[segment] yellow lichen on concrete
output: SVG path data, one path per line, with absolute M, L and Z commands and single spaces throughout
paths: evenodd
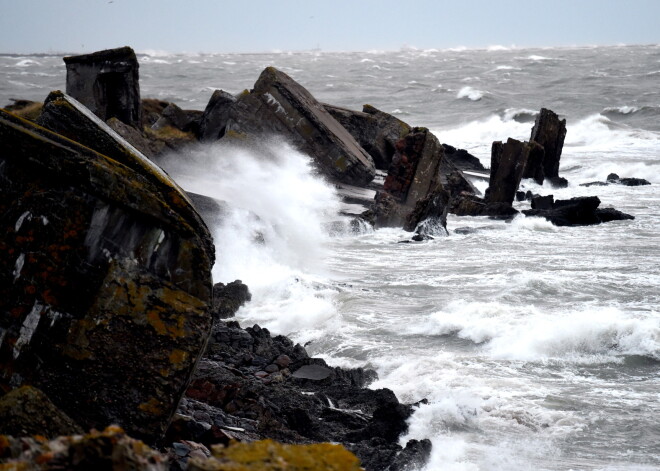
M 359 459 L 340 445 L 325 443 L 309 445 L 287 445 L 268 440 L 249 443 L 233 443 L 226 447 L 218 444 L 212 448 L 213 457 L 205 460 L 197 458 L 190 459 L 188 470 L 193 471 L 336 471 L 357 471 L 361 469 Z
M 142 403 L 137 407 L 144 412 L 156 416 L 163 414 L 163 410 L 161 402 L 154 398 L 150 398 L 149 401 Z

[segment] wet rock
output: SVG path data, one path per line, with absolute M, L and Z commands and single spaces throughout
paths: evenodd
M 524 210 L 523 213 L 528 216 L 534 216 L 543 217 L 558 226 L 568 226 L 593 225 L 616 220 L 634 219 L 634 217 L 611 208 L 602 209 L 598 209 L 600 202 L 599 198 L 595 196 L 578 197 L 567 200 L 558 200 L 554 202 L 551 209 L 538 209 Z
M 513 139 L 509 138 L 505 144 L 499 141 L 494 142 L 492 146 L 491 157 L 491 171 L 490 182 L 487 195 L 487 201 L 493 203 L 501 203 L 512 204 L 523 174 L 528 157 L 535 144 L 526 143 Z
M 407 217 L 404 229 L 408 231 L 413 231 L 417 230 L 418 235 L 432 235 L 441 233 L 447 234 L 446 223 L 450 197 L 448 192 L 441 188 L 436 191 L 432 192 L 424 198 L 418 201 L 413 210 Z
M 185 133 L 190 132 L 196 135 L 200 132 L 200 124 L 202 116 L 202 112 L 195 110 L 183 110 L 174 103 L 170 103 L 168 106 L 164 108 L 159 119 L 150 128 L 154 130 L 159 130 L 169 126 L 177 129 Z
M 64 57 L 67 71 L 66 82 L 66 92 L 84 105 L 104 122 L 114 116 L 129 126 L 140 127 L 141 106 L 139 84 L 139 63 L 133 50 L 129 46 L 120 48 L 100 51 L 90 54 Z
M 560 177 L 551 177 L 546 179 L 547 182 L 549 182 L 550 186 L 557 189 L 566 188 L 568 187 L 568 181 L 566 178 Z
M 23 386 L 10 392 L 4 396 L 0 397 L 0 435 L 11 435 L 17 437 L 37 435 L 53 438 L 59 435 L 69 435 L 82 433 L 82 429 L 67 415 L 55 406 L 44 393 L 34 387 Z
M 146 135 L 134 128 L 113 117 L 107 121 L 107 125 L 120 136 L 151 160 L 160 155 L 168 148 L 163 141 L 149 139 Z
M 372 159 L 341 124 L 334 119 L 310 93 L 286 74 L 272 67 L 268 67 L 263 71 L 251 92 L 242 94 L 232 106 L 225 133 L 248 137 L 256 135 L 271 135 L 284 137 L 302 152 L 310 155 L 321 172 L 335 181 L 357 185 L 365 185 L 373 179 L 375 174 L 375 167 Z
M 38 471 L 50 471 L 69 470 L 73 471 L 129 469 L 135 471 L 167 471 L 169 467 L 166 457 L 150 448 L 143 443 L 128 436 L 118 427 L 112 425 L 101 432 L 94 430 L 84 435 L 63 436 L 47 441 L 37 438 L 20 438 L 0 436 L 0 468 L 11 470 Z
M 511 204 L 498 202 L 489 202 L 477 196 L 469 194 L 464 194 L 450 200 L 449 212 L 459 216 L 487 216 L 494 219 L 501 219 L 506 220 L 510 219 L 519 212 L 510 205 Z
M 117 422 L 136 436 L 153 442 L 162 436 L 193 371 L 211 328 L 211 267 L 213 263 L 213 246 L 209 231 L 177 186 L 163 173 L 136 152 L 115 150 L 125 163 L 0 111 L 0 213 L 4 215 L 0 228 L 0 385 L 7 390 L 26 384 L 37 386 L 60 408 L 84 428 L 101 428 Z
M 236 97 L 222 90 L 215 90 L 210 99 L 205 109 L 201 118 L 199 136 L 200 140 L 205 141 L 214 141 L 220 139 L 225 135 L 227 123 L 231 112 L 231 108 L 236 101 Z
M 558 116 L 552 111 L 546 108 L 542 108 L 536 118 L 534 126 L 531 133 L 530 140 L 539 144 L 544 148 L 543 159 L 540 161 L 534 157 L 530 163 L 525 169 L 524 178 L 533 178 L 540 184 L 546 178 L 558 177 L 558 173 L 561 155 L 566 134 L 566 120 L 560 120 Z
M 645 179 L 637 178 L 620 178 L 616 173 L 612 173 L 607 176 L 606 182 L 593 182 L 581 184 L 580 186 L 586 186 L 584 187 L 595 186 L 605 186 L 609 184 L 619 184 L 627 186 L 637 186 L 650 185 L 651 183 Z
M 485 171 L 485 169 L 478 158 L 472 155 L 467 151 L 463 149 L 458 149 L 448 144 L 443 144 L 444 154 L 446 159 L 452 162 L 456 168 L 462 171 Z
M 429 460 L 432 449 L 432 443 L 429 439 L 417 440 L 412 440 L 408 441 L 405 447 L 396 457 L 388 469 L 388 471 L 411 471 L 423 468 Z
M 436 137 L 425 128 L 414 128 L 409 134 L 396 143 L 396 152 L 384 183 L 384 190 L 399 201 L 403 207 L 409 211 L 413 209 L 417 201 L 427 196 L 430 191 L 437 189 L 439 184 L 438 179 L 439 169 L 443 156 L 443 149 Z
M 372 157 L 376 168 L 382 170 L 388 170 L 395 151 L 395 143 L 410 132 L 411 127 L 404 122 L 389 114 L 381 111 L 370 105 L 364 105 L 362 112 L 325 104 L 325 109 L 343 126 L 348 130 L 355 139 Z
M 251 300 L 252 297 L 247 285 L 243 284 L 240 279 L 227 284 L 221 283 L 216 283 L 213 288 L 213 307 L 212 312 L 215 319 L 223 319 L 233 317 L 240 307 Z
M 385 191 L 378 191 L 374 197 L 374 201 L 369 210 L 361 214 L 361 218 L 370 224 L 375 227 L 399 227 L 403 225 L 407 216 L 405 209 L 399 204 L 398 200 Z
M 42 114 L 37 123 L 54 132 L 84 145 L 97 152 L 113 159 L 130 168 L 156 186 L 163 198 L 172 200 L 176 207 L 176 211 L 181 213 L 200 227 L 206 227 L 183 190 L 159 167 L 100 120 L 81 104 L 74 99 L 59 91 L 55 91 L 48 94 Z M 210 237 L 205 241 L 205 245 L 210 257 L 214 256 L 213 244 Z M 209 232 L 205 228 L 200 234 Z
M 531 146 L 522 177 L 525 178 L 532 178 L 537 184 L 542 185 L 545 179 L 543 163 L 545 156 L 545 148 L 540 144 L 534 142 L 536 141 L 530 141 L 536 144 Z
M 554 204 L 554 195 L 541 196 L 537 195 L 537 196 L 533 197 L 531 201 L 531 208 L 536 209 L 543 210 L 552 209 Z
M 516 191 L 515 200 L 519 202 L 521 201 L 525 201 L 526 199 L 526 192 L 522 191 Z
M 41 114 L 41 111 L 44 103 L 28 100 L 11 98 L 13 103 L 5 106 L 4 109 L 19 117 L 35 122 Z
M 332 370 L 326 367 L 319 365 L 315 365 L 305 365 L 294 371 L 293 370 L 292 376 L 295 378 L 317 381 L 323 380 L 327 378 L 332 374 Z

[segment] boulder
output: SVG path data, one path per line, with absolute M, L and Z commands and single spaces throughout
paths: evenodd
M 446 159 L 452 162 L 456 168 L 462 171 L 484 171 L 486 170 L 481 163 L 479 159 L 463 149 L 458 149 L 448 144 L 443 144 L 444 154 Z
M 512 204 L 519 186 L 528 157 L 534 145 L 509 138 L 505 144 L 499 141 L 494 142 L 492 146 L 491 157 L 491 173 L 489 186 L 486 199 L 492 203 L 501 203 Z
M 364 105 L 362 112 L 356 111 L 325 104 L 325 109 L 348 130 L 355 139 L 373 158 L 376 168 L 382 170 L 388 170 L 395 151 L 395 143 L 411 131 L 411 126 L 397 118 L 370 105 Z
M 148 179 L 159 188 L 161 192 L 179 203 L 177 210 L 185 213 L 186 217 L 203 224 L 200 217 L 195 211 L 189 199 L 180 187 L 170 179 L 166 172 L 159 167 L 76 100 L 60 91 L 52 91 L 46 99 L 43 111 L 38 121 L 38 125 L 86 146 L 125 165 L 137 173 Z M 213 254 L 213 245 L 209 238 L 207 245 L 210 254 Z
M 611 208 L 599 209 L 600 199 L 595 196 L 590 196 L 586 197 L 578 197 L 567 200 L 558 200 L 553 203 L 551 208 L 545 209 L 540 208 L 521 211 L 527 216 L 534 216 L 543 217 L 547 220 L 558 226 L 572 226 L 593 225 L 616 220 L 629 220 L 634 219 L 634 217 Z
M 59 435 L 70 435 L 83 433 L 82 429 L 67 415 L 55 406 L 42 391 L 30 386 L 23 386 L 10 392 L 4 396 L 0 397 L 0 435 L 12 435 L 16 437 L 38 435 L 53 438 Z
M 544 150 L 542 160 L 539 153 L 535 153 L 533 157 L 525 169 L 523 178 L 532 178 L 540 184 L 547 178 L 558 177 L 558 173 L 561 155 L 566 134 L 566 120 L 560 120 L 558 116 L 552 111 L 543 107 L 537 116 L 531 133 L 530 140 L 540 144 Z
M 441 185 L 439 180 L 440 166 L 443 159 L 443 149 L 437 138 L 426 128 L 414 128 L 411 132 L 396 143 L 396 151 L 384 183 L 384 190 L 399 201 L 406 212 L 410 212 L 420 199 L 424 198 L 432 191 L 436 191 Z
M 417 230 L 417 234 L 421 236 L 435 235 L 440 232 L 447 234 L 446 226 L 450 195 L 446 190 L 441 188 L 430 193 L 424 198 L 418 201 L 413 210 L 409 213 L 404 226 L 404 230 L 411 231 Z
M 151 127 L 152 129 L 157 130 L 169 126 L 184 132 L 191 132 L 196 135 L 199 133 L 201 118 L 203 114 L 201 111 L 193 110 L 183 110 L 174 103 L 170 103 L 167 107 L 164 108 L 159 118 Z
M 162 436 L 202 352 L 211 328 L 211 269 L 214 260 L 212 239 L 206 227 L 184 195 L 167 175 L 130 148 L 108 147 L 113 156 L 108 156 L 0 110 L 0 215 L 0 347 L 0 388 L 7 390 L 30 384 L 42 390 L 55 405 L 86 429 L 118 423 L 136 436 L 153 442 Z
M 232 106 L 225 133 L 246 137 L 257 135 L 270 135 L 283 137 L 304 153 L 310 155 L 321 172 L 331 179 L 339 182 L 357 185 L 366 185 L 375 177 L 375 168 L 372 158 L 355 140 L 346 129 L 329 114 L 325 109 L 308 91 L 286 74 L 272 67 L 268 67 L 261 74 L 251 92 L 242 94 Z
M 139 63 L 133 50 L 129 46 L 120 48 L 100 51 L 90 54 L 64 57 L 67 71 L 66 80 L 66 93 L 82 103 L 104 122 L 114 116 L 126 124 L 136 127 L 140 127 L 141 109 L 139 82 Z
M 428 439 L 417 440 L 413 439 L 413 440 L 408 441 L 405 447 L 396 457 L 388 469 L 388 471 L 411 471 L 423 468 L 427 463 L 430 457 L 432 449 L 432 442 Z
M 552 209 L 554 204 L 554 196 L 550 195 L 544 196 L 537 195 L 532 198 L 531 203 L 531 209 L 538 209 L 543 210 Z
M 647 180 L 639 178 L 629 177 L 631 178 L 620 178 L 616 173 L 612 173 L 607 176 L 606 182 L 601 182 L 597 181 L 588 183 L 580 184 L 580 186 L 586 186 L 584 187 L 595 186 L 605 186 L 609 184 L 620 184 L 626 186 L 639 186 L 650 185 L 651 183 Z
M 533 144 L 530 150 L 523 174 L 523 178 L 532 178 L 537 184 L 542 185 L 545 178 L 543 163 L 545 156 L 545 148 L 541 145 L 533 141 L 534 145 Z
M 227 124 L 230 114 L 232 105 L 236 102 L 236 97 L 222 90 L 215 90 L 210 99 L 201 117 L 200 124 L 199 138 L 203 141 L 214 141 L 223 137 L 226 131 Z
M 213 307 L 212 312 L 215 319 L 223 319 L 233 317 L 240 307 L 251 300 L 252 297 L 247 285 L 243 284 L 240 279 L 227 284 L 221 283 L 216 283 L 213 288 Z
M 156 140 L 150 139 L 137 129 L 127 125 L 118 119 L 113 117 L 108 120 L 106 124 L 127 142 L 129 143 L 151 160 L 152 160 L 164 152 L 167 148 L 165 142 Z

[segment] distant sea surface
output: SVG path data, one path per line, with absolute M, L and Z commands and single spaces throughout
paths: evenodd
M 219 145 L 200 146 L 166 159 L 165 167 L 184 188 L 229 201 L 233 209 L 221 226 L 213 228 L 218 252 L 215 281 L 241 279 L 250 286 L 254 300 L 236 316 L 243 326 L 256 323 L 306 344 L 308 351 L 335 365 L 373 367 L 381 377 L 372 387 L 390 387 L 403 402 L 429 401 L 417 408 L 402 443 L 411 438 L 431 438 L 434 446 L 431 461 L 423 470 L 660 470 L 660 100 L 660 46 L 623 46 L 619 47 L 467 50 L 403 50 L 399 52 L 181 55 L 139 54 L 142 96 L 172 101 L 185 109 L 203 109 L 215 88 L 235 93 L 251 88 L 265 66 L 275 66 L 293 77 L 321 101 L 358 110 L 368 103 L 415 126 L 429 127 L 441 141 L 472 152 L 488 167 L 491 142 L 511 137 L 526 141 L 540 107 L 550 108 L 567 120 L 567 134 L 559 172 L 571 185 L 560 191 L 524 180 L 525 189 L 562 198 L 597 194 L 603 207 L 612 207 L 635 216 L 635 221 L 619 221 L 591 227 L 555 227 L 545 220 L 519 216 L 509 223 L 480 218 L 449 216 L 448 234 L 423 243 L 399 244 L 411 235 L 392 228 L 355 234 L 337 229 L 339 202 L 334 188 L 312 173 L 308 158 L 279 141 L 266 141 L 268 151 Z M 0 55 L 0 106 L 15 98 L 44 100 L 49 90 L 65 88 L 65 68 L 60 56 L 28 56 Z M 651 186 L 629 187 L 617 185 L 582 187 L 578 184 L 604 179 L 611 173 L 650 180 Z

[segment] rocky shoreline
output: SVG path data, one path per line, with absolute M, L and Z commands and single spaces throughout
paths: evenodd
M 251 90 L 234 96 L 218 89 L 203 112 L 182 110 L 175 104 L 140 98 L 137 58 L 129 47 L 81 56 L 67 57 L 67 92 L 53 91 L 42 104 L 20 101 L 0 111 L 0 211 L 3 236 L 0 240 L 0 463 L 32 469 L 87 469 L 99 465 L 121 470 L 120 460 L 132 462 L 128 469 L 219 469 L 237 442 L 256 443 L 250 454 L 269 450 L 259 469 L 282 469 L 266 462 L 288 459 L 292 469 L 358 469 L 397 471 L 422 467 L 432 452 L 429 439 L 399 444 L 416 404 L 401 404 L 392 391 L 367 389 L 377 376 L 373 370 L 333 368 L 284 336 L 274 336 L 259 326 L 244 328 L 230 319 L 250 298 L 249 288 L 239 281 L 212 284 L 211 271 L 216 256 L 209 226 L 222 219 L 226 203 L 183 191 L 156 163 L 162 153 L 202 142 L 224 141 L 246 146 L 256 145 L 266 136 L 281 136 L 312 159 L 319 174 L 337 186 L 339 194 L 358 208 L 353 226 L 398 227 L 414 233 L 413 240 L 421 241 L 446 232 L 446 214 L 512 219 L 514 199 L 532 201 L 527 215 L 544 217 L 557 225 L 587 225 L 634 218 L 611 208 L 600 209 L 597 196 L 555 201 L 552 195 L 521 195 L 519 187 L 524 177 L 559 188 L 569 184 L 557 174 L 567 123 L 550 110 L 541 109 L 528 141 L 493 142 L 490 170 L 467 152 L 440 142 L 427 128 L 414 127 L 367 104 L 358 112 L 318 102 L 306 89 L 278 69 L 266 67 Z M 334 449 L 283 448 L 264 439 L 305 446 L 321 442 L 340 443 L 358 457 L 360 463 Z M 319 460 L 315 468 L 295 467 L 293 462 L 309 453 Z M 489 189 L 481 196 L 471 180 L 475 175 L 489 179 Z M 642 181 L 609 176 L 607 181 L 636 186 Z M 160 453 L 137 443 L 123 432 L 159 449 Z M 325 452 L 342 456 L 324 462 Z

